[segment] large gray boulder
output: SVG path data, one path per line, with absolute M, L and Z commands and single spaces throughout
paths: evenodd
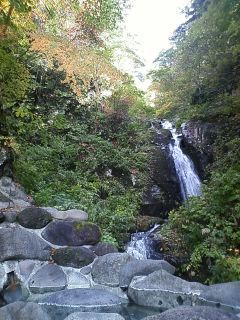
M 202 303 L 206 304 L 220 307 L 225 309 L 232 310 L 239 313 L 240 311 L 240 281 L 234 281 L 236 282 L 231 282 L 212 285 L 208 287 L 200 294 L 199 299 Z
M 28 231 L 22 228 L 13 226 L 4 227 L 0 228 L 0 261 L 11 260 L 26 259 L 49 260 L 51 247 L 43 240 L 35 234 Z
M 52 292 L 61 290 L 65 288 L 67 284 L 67 279 L 65 274 L 60 267 L 54 264 L 48 264 L 44 266 L 33 275 L 29 281 L 29 288 L 32 293 L 40 293 L 40 294 L 48 292 Z
M 71 209 L 64 211 L 60 211 L 55 208 L 49 207 L 43 207 L 43 209 L 44 209 L 50 213 L 53 219 L 60 220 L 68 220 L 83 221 L 87 221 L 88 219 L 88 214 L 84 211 L 77 209 Z
M 235 315 L 226 313 L 215 308 L 207 307 L 203 306 L 201 307 L 198 306 L 194 307 L 180 307 L 169 310 L 166 311 L 158 315 L 156 315 L 144 318 L 143 320 L 236 320 L 238 319 Z
M 121 311 L 123 303 L 126 303 L 126 301 L 111 293 L 106 290 L 102 289 L 88 288 L 82 289 L 67 289 L 60 291 L 54 293 L 41 298 L 37 302 L 44 307 L 52 317 L 52 320 L 59 319 L 59 314 L 63 318 L 67 316 L 71 313 L 76 312 L 109 312 L 118 313 Z
M 79 312 L 77 313 L 73 313 L 68 316 L 65 320 L 124 320 L 124 318 L 118 314 L 114 313 L 95 313 L 83 312 Z
M 18 223 L 24 227 L 27 228 L 36 229 L 40 229 L 46 226 L 51 220 L 52 219 L 50 213 L 45 210 L 41 208 L 35 207 L 30 207 L 23 210 L 18 214 L 17 219 Z
M 152 273 L 147 276 L 143 277 L 137 277 L 133 278 L 128 290 L 128 294 L 131 299 L 137 304 L 143 306 L 156 307 L 166 309 L 177 307 L 183 305 L 190 306 L 196 303 L 200 294 L 204 290 L 206 290 L 206 286 L 199 283 L 192 282 L 188 282 L 177 277 L 172 275 L 164 270 L 160 270 Z
M 67 221 L 53 221 L 43 230 L 42 234 L 43 238 L 52 243 L 57 245 L 64 246 L 75 246 L 90 245 L 95 244 L 100 241 L 101 233 L 99 227 L 95 224 L 87 222 Z
M 129 285 L 134 276 L 147 275 L 154 272 L 154 271 L 161 270 L 165 270 L 171 274 L 175 273 L 175 267 L 174 267 L 166 261 L 162 260 L 152 260 L 148 259 L 150 260 L 138 260 L 130 261 L 123 266 L 120 271 L 119 278 L 119 283 L 121 288 L 127 288 Z
M 96 283 L 113 287 L 119 286 L 119 276 L 121 268 L 128 262 L 136 259 L 126 253 L 110 253 L 103 256 L 98 257 L 94 262 L 92 268 L 92 277 L 93 279 Z
M 48 315 L 37 303 L 29 302 L 22 302 L 18 301 L 5 306 L 0 309 L 0 320 L 51 320 L 51 319 Z
M 65 247 L 63 248 L 55 249 L 52 256 L 53 260 L 58 264 L 64 266 L 76 268 L 80 268 L 88 265 L 94 261 L 95 255 L 90 249 L 83 247 Z

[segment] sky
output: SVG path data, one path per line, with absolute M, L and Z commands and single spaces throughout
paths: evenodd
M 159 52 L 170 47 L 169 38 L 173 32 L 181 23 L 185 21 L 185 16 L 181 11 L 189 2 L 189 0 L 132 0 L 133 5 L 129 11 L 126 19 L 124 31 L 125 35 L 129 34 L 134 35 L 134 41 L 133 45 L 134 49 L 137 49 L 138 54 L 144 61 L 146 66 L 141 72 L 146 73 L 153 68 L 152 62 L 157 58 Z

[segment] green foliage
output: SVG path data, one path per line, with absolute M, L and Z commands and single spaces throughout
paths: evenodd
M 9 45 L 12 45 L 11 41 L 2 41 L 0 47 L 0 104 L 1 108 L 7 108 L 13 105 L 16 101 L 24 98 L 30 85 L 29 81 L 30 75 L 26 67 L 20 62 L 18 60 L 15 54 L 9 50 Z
M 158 106 L 158 113 L 162 116 L 170 116 L 179 112 L 189 112 L 191 117 L 191 110 L 194 108 L 193 116 L 201 114 L 203 103 L 208 107 L 203 110 L 213 107 L 218 110 L 219 103 L 221 108 L 221 98 L 230 94 L 239 86 L 239 47 L 239 36 L 240 29 L 239 24 L 235 22 L 239 20 L 239 4 L 237 0 L 233 1 L 224 0 L 216 1 L 194 1 L 190 17 L 186 24 L 178 29 L 173 39 L 174 45 L 171 49 L 161 53 L 157 60 L 158 68 L 152 72 L 152 76 L 154 87 L 157 92 L 156 103 Z M 221 110 L 217 111 L 220 115 Z
M 186 269 L 197 271 L 198 275 L 204 277 L 209 276 L 212 281 L 220 281 L 239 280 L 240 275 L 236 267 L 239 262 L 239 256 L 240 236 L 240 228 L 239 224 L 240 218 L 240 166 L 236 158 L 235 164 L 228 168 L 224 172 L 216 170 L 212 175 L 209 183 L 204 187 L 203 196 L 191 199 L 178 210 L 170 213 L 170 221 L 171 227 L 184 237 L 190 255 L 190 259 Z M 231 270 L 231 273 L 221 272 L 227 264 Z

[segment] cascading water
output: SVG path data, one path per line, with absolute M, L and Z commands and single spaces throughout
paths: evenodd
M 179 182 L 182 198 L 183 201 L 185 201 L 191 196 L 197 196 L 201 195 L 201 182 L 199 177 L 195 170 L 193 161 L 185 154 L 183 152 L 180 145 L 181 143 L 182 136 L 178 134 L 176 128 L 169 121 L 164 120 L 160 124 L 162 128 L 170 131 L 172 135 L 172 139 L 169 145 L 170 154 L 174 162 L 176 172 Z M 128 245 L 127 244 L 126 252 L 131 255 L 138 259 L 147 259 L 151 258 L 152 252 L 152 240 L 151 236 L 158 226 L 156 226 L 147 232 L 137 232 L 131 235 L 131 239 Z M 161 134 L 160 130 L 158 130 L 153 123 L 151 127 L 157 134 Z
M 152 252 L 152 243 L 151 234 L 160 226 L 156 224 L 153 228 L 146 232 L 137 232 L 133 234 L 132 233 L 131 240 L 127 246 L 126 251 L 129 255 L 133 256 L 138 259 L 141 260 L 147 259 L 151 258 Z
M 170 131 L 172 135 L 172 143 L 170 143 L 170 148 L 172 157 L 174 161 L 176 172 L 179 180 L 182 197 L 184 202 L 186 200 L 191 196 L 197 196 L 201 195 L 201 182 L 199 177 L 195 170 L 193 162 L 186 154 L 184 154 L 180 146 L 182 136 L 178 134 L 175 127 L 168 121 L 162 121 L 162 128 Z

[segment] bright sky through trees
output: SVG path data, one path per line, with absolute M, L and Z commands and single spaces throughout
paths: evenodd
M 128 13 L 126 21 L 126 32 L 137 36 L 135 38 L 139 44 L 138 49 L 139 56 L 145 60 L 146 67 L 146 71 L 149 71 L 152 67 L 152 62 L 158 55 L 161 50 L 166 49 L 169 45 L 169 38 L 173 32 L 185 19 L 184 15 L 181 11 L 189 2 L 189 0 L 133 0 L 133 4 L 131 9 Z

